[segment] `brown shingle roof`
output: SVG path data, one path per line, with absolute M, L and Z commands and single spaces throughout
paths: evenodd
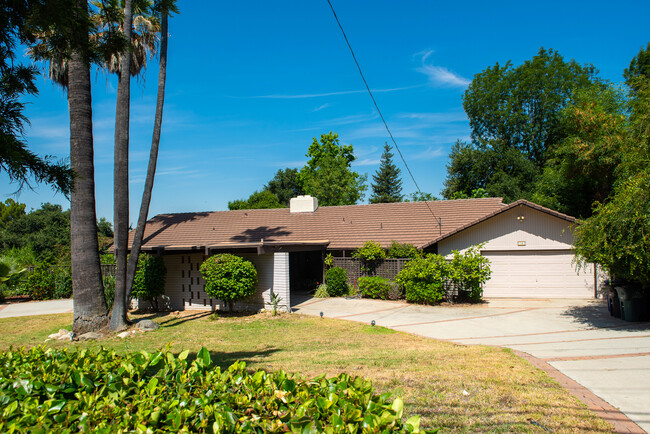
M 313 213 L 290 213 L 289 209 L 273 209 L 164 214 L 156 216 L 147 222 L 142 249 L 149 250 L 159 248 L 180 250 L 207 246 L 217 248 L 254 246 L 260 243 L 304 244 L 327 245 L 329 249 L 355 249 L 368 240 L 378 241 L 387 248 L 393 239 L 401 243 L 410 243 L 420 248 L 430 244 L 432 240 L 504 208 L 501 198 L 486 198 L 427 202 L 420 202 L 320 207 Z M 430 211 L 429 206 L 435 216 L 441 219 L 441 227 Z

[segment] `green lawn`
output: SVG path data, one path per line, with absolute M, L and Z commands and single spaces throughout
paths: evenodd
M 531 420 L 554 432 L 589 431 L 612 432 L 612 427 L 594 414 L 544 373 L 539 371 L 506 349 L 481 346 L 462 346 L 419 337 L 383 328 L 339 320 L 314 318 L 293 314 L 274 317 L 267 314 L 211 319 L 207 313 L 185 313 L 180 316 L 166 314 L 153 318 L 162 325 L 159 330 L 123 340 L 115 337 L 92 343 L 48 342 L 51 347 L 69 346 L 78 348 L 101 345 L 123 351 L 156 350 L 169 345 L 174 352 L 185 350 L 197 351 L 201 346 L 208 347 L 215 363 L 225 367 L 237 360 L 243 360 L 252 368 L 289 371 L 308 378 L 324 373 L 331 376 L 344 372 L 369 378 L 379 392 L 389 392 L 404 399 L 407 415 L 421 414 L 423 427 L 442 427 L 443 431 L 542 432 Z M 44 316 L 0 319 L 0 349 L 19 346 L 33 346 L 43 343 L 47 336 L 61 328 L 70 328 L 72 314 Z

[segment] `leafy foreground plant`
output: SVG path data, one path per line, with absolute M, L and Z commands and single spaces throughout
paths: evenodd
M 203 347 L 192 362 L 188 362 L 189 350 L 176 357 L 167 350 L 152 353 L 142 352 L 125 355 L 106 349 L 71 351 L 36 347 L 29 350 L 21 349 L 0 353 L 0 432 L 90 432 L 109 433 L 121 431 L 154 432 L 296 432 L 300 433 L 419 432 L 419 415 L 402 422 L 403 401 L 399 398 L 390 403 L 387 395 L 374 395 L 370 381 L 344 374 L 327 380 L 323 375 L 309 381 L 294 378 L 283 371 L 269 373 L 259 370 L 253 373 L 247 372 L 245 362 L 236 362 L 223 373 L 219 367 L 214 367 L 208 350 Z

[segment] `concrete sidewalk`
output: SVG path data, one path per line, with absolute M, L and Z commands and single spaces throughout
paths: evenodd
M 528 354 L 548 364 L 620 410 L 645 431 L 650 431 L 650 324 L 625 322 L 610 316 L 603 301 L 573 300 L 533 300 L 493 299 L 482 305 L 436 306 L 424 306 L 388 301 L 331 298 L 327 299 L 311 299 L 293 307 L 295 312 L 310 315 L 319 315 L 322 311 L 324 316 L 369 323 L 373 320 L 378 325 L 422 336 L 464 344 L 476 344 L 508 347 Z
M 65 313 L 71 313 L 73 310 L 73 303 L 72 299 L 59 299 L 61 300 L 36 301 L 7 304 L 0 304 L 0 318 L 4 318 L 26 316 Z

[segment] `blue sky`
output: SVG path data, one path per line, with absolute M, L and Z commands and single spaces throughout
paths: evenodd
M 227 201 L 246 197 L 269 181 L 278 169 L 303 166 L 311 139 L 333 130 L 343 143 L 353 145 L 357 159 L 353 168 L 371 179 L 388 136 L 372 105 L 326 0 L 287 0 L 275 2 L 252 0 L 235 2 L 178 1 L 181 13 L 170 20 L 167 94 L 160 155 L 150 214 L 227 209 Z M 595 65 L 603 78 L 619 83 L 632 57 L 650 40 L 647 23 L 650 5 L 646 0 L 610 2 L 600 1 L 491 2 L 471 1 L 467 2 L 332 0 L 379 105 L 421 189 L 439 195 L 445 177 L 449 151 L 456 139 L 469 139 L 468 122 L 462 108 L 462 95 L 473 75 L 498 62 L 502 64 L 509 60 L 517 65 L 535 55 L 540 47 L 557 49 L 565 58 Z M 93 76 L 93 96 L 97 214 L 112 220 L 113 135 L 116 79 L 101 72 Z M 137 218 L 151 140 L 157 81 L 157 62 L 152 59 L 144 76 L 133 82 L 130 168 L 131 222 Z M 27 115 L 32 123 L 25 136 L 33 151 L 63 158 L 69 155 L 68 113 L 65 93 L 43 77 L 39 82 L 40 96 L 28 99 Z M 48 201 L 70 207 L 67 199 L 44 186 L 24 191 L 16 198 L 33 209 Z M 0 187 L 7 198 L 16 188 L 0 173 Z M 396 163 L 402 168 L 405 193 L 416 191 L 396 155 Z

